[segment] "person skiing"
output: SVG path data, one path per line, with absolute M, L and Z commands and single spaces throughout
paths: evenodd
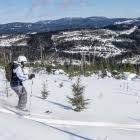
M 24 66 L 27 61 L 27 58 L 24 56 L 19 56 L 17 60 L 18 61 L 14 61 L 12 66 L 11 75 L 10 85 L 13 90 L 15 91 L 18 96 L 19 99 L 18 102 L 17 108 L 22 110 L 26 110 L 27 98 L 27 92 L 24 86 L 23 85 L 23 81 L 34 78 L 35 76 L 35 74 L 31 74 L 29 75 L 25 73 L 23 69 L 24 69 Z

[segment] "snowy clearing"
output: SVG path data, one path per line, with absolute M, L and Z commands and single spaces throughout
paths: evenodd
M 1 124 L 0 131 L 0 140 L 12 140 L 10 139 L 18 140 L 23 140 L 27 139 L 39 140 L 37 139 L 46 140 L 44 139 L 52 140 L 60 138 L 62 140 L 139 140 L 140 138 L 140 85 L 139 87 L 140 79 L 130 80 L 116 80 L 112 78 L 100 79 L 94 75 L 90 77 L 81 77 L 82 84 L 86 87 L 85 96 L 86 98 L 90 99 L 87 109 L 82 112 L 78 113 L 72 110 L 72 106 L 68 103 L 67 96 L 72 94 L 71 89 L 71 85 L 75 82 L 77 78 L 75 76 L 71 81 L 66 75 L 62 74 L 52 75 L 48 75 L 45 73 L 39 73 L 33 81 L 33 95 L 31 98 L 31 116 L 23 116 L 17 115 L 13 112 L 9 111 L 5 107 L 9 105 L 15 106 L 17 103 L 17 97 L 13 91 L 9 88 L 9 95 L 8 99 L 5 95 L 5 83 L 3 71 L 1 69 L 0 81 L 0 123 Z M 42 84 L 47 80 L 48 89 L 50 94 L 46 100 L 41 99 Z M 29 109 L 30 101 L 31 85 L 32 81 L 28 81 L 24 83 L 24 84 L 27 89 L 28 93 L 28 107 Z M 46 109 L 53 112 L 50 114 L 46 114 Z M 61 83 L 63 83 L 63 87 L 59 87 Z

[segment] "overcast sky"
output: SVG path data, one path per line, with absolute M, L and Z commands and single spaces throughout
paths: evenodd
M 116 17 L 140 17 L 140 0 L 0 0 L 0 23 L 19 22 L 33 22 L 43 20 L 57 19 L 65 17 L 86 17 L 95 16 Z

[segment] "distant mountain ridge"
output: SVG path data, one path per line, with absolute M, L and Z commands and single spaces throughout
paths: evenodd
M 79 29 L 83 28 L 85 29 L 92 28 L 101 28 L 103 27 L 112 25 L 117 24 L 124 24 L 122 23 L 129 24 L 133 24 L 139 26 L 140 24 L 140 18 L 115 18 L 97 17 L 91 17 L 83 18 L 77 17 L 71 18 L 67 17 L 69 18 L 63 18 L 55 20 L 48 20 L 40 21 L 33 23 L 13 22 L 15 23 L 0 24 L 0 32 L 1 34 L 18 33 L 25 33 L 40 32 L 44 32 L 55 31 L 69 29 Z
M 17 34 L 19 33 L 13 34 L 4 34 L 0 35 L 0 58 L 3 58 L 3 54 L 6 53 L 9 58 L 11 53 L 13 58 L 16 58 L 18 55 L 23 54 L 25 55 L 29 58 L 33 60 L 39 59 L 40 57 L 41 47 L 43 51 L 43 55 L 46 56 L 50 55 L 52 57 L 53 55 L 55 59 L 58 54 L 59 58 L 60 56 L 75 57 L 76 59 L 82 57 L 80 56 L 85 54 L 86 58 L 94 59 L 98 58 L 110 60 L 112 61 L 112 58 L 119 62 L 126 58 L 131 58 L 139 56 L 140 52 L 140 26 L 136 26 L 131 24 L 113 24 L 115 25 L 111 25 L 104 27 L 106 28 L 90 29 L 82 29 L 54 31 L 38 33 L 34 32 L 30 34 Z M 135 60 L 140 62 L 140 60 L 138 57 L 138 61 L 137 58 Z M 34 54 L 35 55 L 30 55 L 30 54 Z
M 7 60 L 13 59 L 20 55 L 26 55 L 29 59 L 33 60 L 37 60 L 41 57 L 41 53 L 44 57 L 48 56 L 52 56 L 50 58 L 57 59 L 66 57 L 70 58 L 71 56 L 76 59 L 82 59 L 83 55 L 88 59 L 92 60 L 96 60 L 100 61 L 100 60 L 104 59 L 112 63 L 112 59 L 116 61 L 115 63 L 122 62 L 131 62 L 135 64 L 140 64 L 140 18 L 136 18 L 132 19 L 128 18 L 112 18 L 112 19 L 104 17 L 90 17 L 86 18 L 66 18 L 55 20 L 39 21 L 35 23 L 20 23 L 18 22 L 0 25 L 0 59 L 2 59 L 5 54 Z M 29 55 L 33 53 L 35 55 Z

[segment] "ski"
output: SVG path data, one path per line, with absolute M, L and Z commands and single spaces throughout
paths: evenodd
M 50 115 L 50 114 L 53 112 L 48 110 L 41 114 L 42 113 L 37 113 L 29 111 L 30 110 L 24 110 L 26 111 L 22 110 L 21 110 L 15 107 L 15 106 L 10 105 L 8 106 L 9 105 L 5 106 L 4 105 L 3 109 L 0 109 L 0 112 L 7 113 L 14 115 L 18 115 L 20 117 L 24 117 L 28 116 L 31 117 L 35 117 L 44 119 L 48 119 Z
M 26 111 L 22 110 L 19 109 L 15 107 L 8 106 L 3 108 L 8 109 L 6 110 L 10 111 L 14 113 L 19 116 L 26 116 L 30 115 L 30 113 L 27 109 Z

